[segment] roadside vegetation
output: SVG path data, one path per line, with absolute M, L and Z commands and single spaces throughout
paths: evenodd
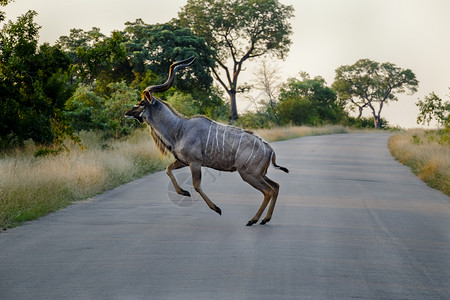
M 409 130 L 391 137 L 389 141 L 389 147 L 393 156 L 402 163 L 410 167 L 415 174 L 430 186 L 439 190 L 450 196 L 450 100 L 446 100 L 431 92 L 430 94 L 419 100 L 416 104 L 419 109 L 419 113 L 417 117 L 417 123 L 429 125 L 432 121 L 437 122 L 438 130 L 424 130 L 419 129 Z
M 155 171 L 163 169 L 167 163 L 167 159 L 161 157 L 151 141 L 148 131 L 142 129 L 135 132 L 124 140 L 116 140 L 112 139 L 105 141 L 100 134 L 82 132 L 80 137 L 84 147 L 80 148 L 80 144 L 68 143 L 68 151 L 58 151 L 48 154 L 48 149 L 44 150 L 31 141 L 26 142 L 25 146 L 2 154 L 0 158 L 0 229 L 12 227 L 24 221 L 32 220 L 64 207 L 77 200 L 88 198 Z M 41 155 L 44 151 L 48 155 Z
M 399 133 L 391 137 L 388 144 L 392 155 L 400 162 L 410 167 L 414 174 L 415 174 L 430 186 L 441 191 L 450 197 L 450 139 L 449 132 L 444 130 L 431 130 L 415 129 Z

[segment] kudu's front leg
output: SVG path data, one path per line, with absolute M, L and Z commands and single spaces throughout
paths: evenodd
M 190 192 L 186 191 L 181 188 L 176 180 L 176 179 L 172 173 L 172 170 L 178 169 L 188 166 L 178 160 L 176 160 L 168 166 L 167 165 L 166 172 L 166 173 L 170 178 L 172 182 L 177 193 L 184 196 L 190 196 Z
M 221 209 L 214 204 L 203 192 L 200 186 L 201 182 L 201 164 L 197 163 L 191 163 L 190 165 L 192 176 L 192 180 L 194 188 L 201 196 L 209 207 L 220 215 L 221 215 Z

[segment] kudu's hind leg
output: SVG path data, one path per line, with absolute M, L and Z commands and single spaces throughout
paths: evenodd
M 255 177 L 251 175 L 247 175 L 249 176 L 242 176 L 244 180 L 254 187 L 256 189 L 257 189 L 263 193 L 264 197 L 264 199 L 260 207 L 255 215 L 246 225 L 247 226 L 251 226 L 256 223 L 257 223 L 268 204 L 271 199 L 273 196 L 275 191 L 271 184 L 270 184 L 262 177 Z M 261 224 L 265 224 L 265 221 L 264 223 Z
M 220 215 L 221 215 L 221 209 L 214 204 L 203 192 L 200 186 L 201 182 L 201 164 L 192 164 L 190 165 L 192 176 L 192 180 L 194 188 L 202 197 L 209 207 Z
M 190 194 L 189 192 L 182 189 L 179 185 L 174 176 L 172 172 L 172 170 L 178 169 L 188 166 L 178 160 L 176 160 L 168 166 L 167 165 L 166 172 L 166 173 L 170 178 L 172 182 L 177 193 L 184 196 L 190 196 Z
M 270 184 L 270 185 L 274 190 L 270 204 L 266 217 L 262 220 L 260 224 L 264 225 L 265 224 L 271 220 L 275 205 L 275 204 L 277 200 L 279 189 L 279 184 L 277 183 L 265 176 L 263 176 L 264 180 L 268 183 Z

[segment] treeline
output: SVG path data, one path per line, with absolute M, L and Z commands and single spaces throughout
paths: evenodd
M 207 41 L 176 20 L 163 24 L 149 25 L 140 20 L 126 23 L 123 31 L 114 31 L 108 36 L 95 27 L 88 31 L 73 28 L 67 36 L 61 36 L 55 45 L 38 43 L 40 26 L 34 22 L 36 12 L 30 11 L 14 21 L 5 22 L 0 32 L 0 148 L 9 148 L 17 146 L 30 139 L 40 144 L 62 147 L 64 139 L 71 138 L 77 140 L 77 132 L 84 130 L 100 130 L 107 137 L 121 138 L 140 125 L 123 117 L 125 111 L 140 100 L 141 93 L 147 86 L 161 83 L 166 80 L 171 62 L 195 55 L 197 59 L 191 67 L 181 72 L 173 87 L 163 95 L 157 95 L 170 104 L 178 111 L 187 116 L 200 114 L 226 122 L 230 120 L 230 108 L 233 116 L 234 112 L 229 100 L 225 101 L 223 93 L 213 83 L 213 76 L 220 81 L 215 69 L 224 55 L 218 56 L 217 45 Z M 266 128 L 279 125 L 309 125 L 338 124 L 361 127 L 381 127 L 387 123 L 380 117 L 381 108 L 376 112 L 373 104 L 397 100 L 393 92 L 415 91 L 418 84 L 412 71 L 401 69 L 390 63 L 381 64 L 368 60 L 361 60 L 351 66 L 343 66 L 336 70 L 336 79 L 332 86 L 328 86 L 322 77 L 311 78 L 308 74 L 303 73 L 274 88 L 272 82 L 257 79 L 254 87 L 264 91 L 265 95 L 255 111 L 242 114 L 235 124 L 249 128 Z M 373 110 L 373 118 L 362 118 L 361 113 L 365 108 Z M 349 116 L 349 111 L 356 108 L 361 112 L 357 118 Z M 245 87 L 233 87 L 232 91 L 246 91 Z

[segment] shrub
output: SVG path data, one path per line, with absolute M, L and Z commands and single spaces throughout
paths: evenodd
M 342 122 L 342 125 L 361 129 L 366 129 L 375 128 L 374 122 L 374 118 L 372 117 L 359 117 L 361 118 L 347 116 L 349 117 L 345 118 Z M 385 129 L 389 128 L 389 124 L 387 120 L 383 118 L 380 119 L 381 128 Z
M 270 128 L 272 124 L 269 118 L 264 114 L 257 112 L 247 112 L 243 114 L 241 114 L 241 115 L 236 122 L 236 126 L 238 126 L 244 128 L 254 128 L 252 129 L 261 128 Z

